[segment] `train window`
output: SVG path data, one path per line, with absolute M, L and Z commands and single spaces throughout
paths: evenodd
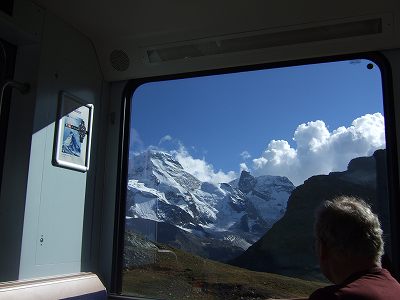
M 320 271 L 313 250 L 313 232 L 314 210 L 321 201 L 343 194 L 357 196 L 367 200 L 380 217 L 385 235 L 387 261 L 390 261 L 391 251 L 385 125 L 381 70 L 374 61 L 367 59 L 352 59 L 212 75 L 147 82 L 134 89 L 128 108 L 130 112 L 129 146 L 125 187 L 123 254 L 121 276 L 122 294 L 137 297 L 164 299 L 254 299 L 304 297 L 327 283 Z

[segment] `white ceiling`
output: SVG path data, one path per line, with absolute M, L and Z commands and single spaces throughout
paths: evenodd
M 335 1 L 305 0 L 301 1 L 285 0 L 276 1 L 258 0 L 243 1 L 237 0 L 127 0 L 34 0 L 37 4 L 59 16 L 66 21 L 70 23 L 94 40 L 101 41 L 117 38 L 139 38 L 180 33 L 180 34 L 191 33 L 197 36 L 202 34 L 206 36 L 285 26 L 362 15 L 393 11 L 398 4 L 396 0 L 372 1 Z
M 280 30 L 289 26 L 299 26 L 339 20 L 349 18 L 387 14 L 392 15 L 398 27 L 400 20 L 400 1 L 396 0 L 340 0 L 332 1 L 310 0 L 283 0 L 277 1 L 265 0 L 121 0 L 32 0 L 38 5 L 69 23 L 87 36 L 93 41 L 101 62 L 103 71 L 107 79 L 113 80 L 193 70 L 207 68 L 205 61 L 201 62 L 202 67 L 178 67 L 165 65 L 161 68 L 156 66 L 149 67 L 144 63 L 141 49 L 145 47 L 164 44 L 259 30 L 276 28 Z M 113 49 L 121 49 L 128 53 L 132 61 L 136 63 L 135 68 L 121 73 L 111 69 L 108 62 L 110 53 Z M 215 67 L 247 63 L 251 61 L 232 57 L 228 64 L 224 63 Z M 297 58 L 288 51 L 290 57 L 269 55 L 274 60 Z M 216 65 L 212 57 L 209 65 Z M 399 37 L 399 26 L 394 33 Z M 306 55 L 316 55 L 311 53 Z

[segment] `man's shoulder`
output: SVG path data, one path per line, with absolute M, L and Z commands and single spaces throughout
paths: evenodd
M 400 292 L 400 285 L 390 274 L 387 270 L 383 269 L 377 269 L 367 272 L 355 280 L 340 289 L 340 293 L 344 295 L 350 294 L 355 295 L 360 295 L 365 296 L 365 299 L 371 299 L 367 297 L 371 297 L 373 299 L 398 299 Z
M 342 285 L 334 285 L 322 288 L 317 290 L 310 296 L 309 300 L 320 300 L 324 299 L 328 300 L 339 299 L 362 299 L 383 299 L 387 300 L 392 299 L 398 299 L 400 292 L 400 285 L 390 274 L 386 269 L 375 269 L 356 276 Z

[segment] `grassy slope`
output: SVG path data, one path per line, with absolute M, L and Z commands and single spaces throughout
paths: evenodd
M 320 283 L 307 281 L 273 274 L 251 271 L 206 259 L 166 246 L 161 247 L 173 251 L 177 256 L 177 260 L 172 253 L 158 253 L 155 265 L 124 271 L 123 276 L 123 293 L 138 296 L 143 296 L 161 299 L 257 299 L 280 298 L 307 296 L 317 288 L 324 285 Z

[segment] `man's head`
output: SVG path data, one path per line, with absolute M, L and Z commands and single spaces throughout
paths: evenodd
M 378 217 L 372 212 L 370 206 L 358 198 L 342 196 L 330 201 L 323 202 L 317 211 L 315 226 L 315 235 L 319 252 L 320 265 L 323 272 L 330 280 L 336 282 L 332 278 L 332 269 L 338 268 L 342 265 L 350 269 L 353 265 L 355 269 L 360 268 L 364 265 L 371 265 L 380 266 L 384 243 L 382 237 L 382 231 Z

